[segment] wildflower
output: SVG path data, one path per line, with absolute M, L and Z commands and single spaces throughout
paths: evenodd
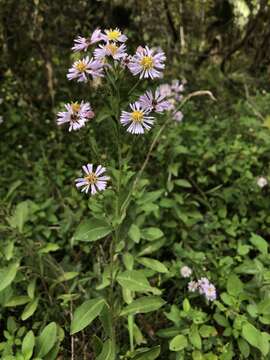
M 173 80 L 172 81 L 171 90 L 174 92 L 178 93 L 183 91 L 184 90 L 184 86 L 183 83 L 179 83 L 181 82 L 177 79 Z
M 122 111 L 121 117 L 120 120 L 121 124 L 125 125 L 129 125 L 127 129 L 127 131 L 133 134 L 142 134 L 146 131 L 150 130 L 151 126 L 154 122 L 154 118 L 150 116 L 146 116 L 149 112 L 142 108 L 140 103 L 138 102 L 133 103 L 135 104 L 130 104 L 130 109 L 131 107 L 132 112 Z
M 168 97 L 172 95 L 172 90 L 170 85 L 168 84 L 163 84 L 161 85 L 160 85 L 158 89 L 159 89 L 160 94 L 165 97 Z
M 188 289 L 190 292 L 194 292 L 198 289 L 198 285 L 196 281 L 190 281 L 188 284 Z
M 152 91 L 148 91 L 143 95 L 139 98 L 139 102 L 141 105 L 141 107 L 147 111 L 154 111 L 158 113 L 161 113 L 169 108 L 169 104 L 168 101 L 164 100 L 165 96 L 160 94 L 159 90 L 157 89 L 154 94 Z
M 213 284 L 209 283 L 204 286 L 204 294 L 207 300 L 212 301 L 216 300 L 217 297 L 216 290 L 215 286 Z
M 121 67 L 124 68 L 128 67 L 132 58 L 132 56 L 131 56 L 126 53 L 125 56 L 124 55 L 121 59 Z
M 79 36 L 74 40 L 74 45 L 71 49 L 75 52 L 82 51 L 87 51 L 87 50 L 89 46 L 102 40 L 101 30 L 100 29 L 96 29 L 93 33 L 90 38 L 87 38 Z
M 258 178 L 257 181 L 257 185 L 261 188 L 263 188 L 268 185 L 268 182 L 266 178 L 262 176 Z
M 114 43 L 108 43 L 104 45 L 99 45 L 99 49 L 98 47 L 94 52 L 94 56 L 96 60 L 103 61 L 106 56 L 110 56 L 115 60 L 119 60 L 127 55 L 126 52 L 126 48 L 125 44 L 120 44 L 122 45 L 118 46 Z
M 180 122 L 181 122 L 183 118 L 183 113 L 181 111 L 177 111 L 173 113 L 173 116 L 172 116 L 175 121 Z
M 192 269 L 191 268 L 187 266 L 183 266 L 180 270 L 180 272 L 182 276 L 182 277 L 186 278 L 190 277 L 192 273 Z
M 106 41 L 107 42 L 111 42 L 109 41 L 116 42 L 125 42 L 127 40 L 127 36 L 121 33 L 121 32 L 118 28 L 114 28 L 116 29 L 105 30 L 105 34 L 102 35 L 102 39 Z
M 94 113 L 91 108 L 90 103 L 86 102 L 85 104 L 82 100 L 81 105 L 76 102 L 69 104 L 69 103 L 65 105 L 65 107 L 67 111 L 63 112 L 60 112 L 56 115 L 58 116 L 57 123 L 59 125 L 61 125 L 65 123 L 69 123 L 69 131 L 73 130 L 77 130 L 84 126 L 85 126 L 85 124 L 89 119 L 94 117 Z
M 92 195 L 96 194 L 98 191 L 102 191 L 106 188 L 109 177 L 107 176 L 100 176 L 105 173 L 106 169 L 106 168 L 99 165 L 97 166 L 96 171 L 93 171 L 93 164 L 88 164 L 84 166 L 82 168 L 86 175 L 86 176 L 82 178 L 78 178 L 75 180 L 77 189 L 78 188 L 82 188 L 81 192 L 89 193 L 89 189 Z
M 198 282 L 198 289 L 200 294 L 204 294 L 204 288 L 210 284 L 209 280 L 205 277 L 203 277 L 199 279 Z
M 150 79 L 159 78 L 162 76 L 161 70 L 163 70 L 165 66 L 163 63 L 166 59 L 165 55 L 163 51 L 155 51 L 146 46 L 145 48 L 141 48 L 137 50 L 130 63 L 128 67 L 134 76 L 140 74 L 140 78 L 152 78 Z
M 99 61 L 92 58 L 90 60 L 88 56 L 81 60 L 75 61 L 71 69 L 70 67 L 69 72 L 66 77 L 70 80 L 78 78 L 77 82 L 87 82 L 88 79 L 87 76 L 90 75 L 94 78 L 103 76 L 103 64 Z

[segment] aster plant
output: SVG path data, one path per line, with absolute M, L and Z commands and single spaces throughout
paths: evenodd
M 183 97 L 184 84 L 176 80 L 169 84 L 158 84 L 164 75 L 166 56 L 161 49 L 148 46 L 139 46 L 133 55 L 129 51 L 127 45 L 127 36 L 117 28 L 106 30 L 97 29 L 88 37 L 79 36 L 75 39 L 72 49 L 76 58 L 68 72 L 67 79 L 82 83 L 87 91 L 92 84 L 92 93 L 98 84 L 101 88 L 107 110 L 106 115 L 100 118 L 106 120 L 114 135 L 111 140 L 115 142 L 116 152 L 110 157 L 98 157 L 94 148 L 82 167 L 83 173 L 74 178 L 74 185 L 85 196 L 92 198 L 90 202 L 91 215 L 81 222 L 71 241 L 101 241 L 104 237 L 109 245 L 104 247 L 105 264 L 101 270 L 101 282 L 95 285 L 95 296 L 90 296 L 91 290 L 87 295 L 88 299 L 75 309 L 70 327 L 72 336 L 91 324 L 96 317 L 100 317 L 106 338 L 98 359 L 119 359 L 117 328 L 126 321 L 129 337 L 129 348 L 125 356 L 132 357 L 145 352 L 145 356 L 139 359 L 147 359 L 150 349 L 135 349 L 134 332 L 138 328 L 135 322 L 135 313 L 145 311 L 145 307 L 153 304 L 149 311 L 156 310 L 165 303 L 161 296 L 161 290 L 151 285 L 143 271 L 136 268 L 133 255 L 128 249 L 132 249 L 130 239 L 136 242 L 139 236 L 135 226 L 130 227 L 131 218 L 129 214 L 136 192 L 141 186 L 141 177 L 153 151 L 166 127 L 182 120 L 182 114 L 180 109 L 193 94 Z M 96 106 L 85 100 L 66 103 L 65 110 L 58 113 L 57 124 L 64 127 L 67 123 L 69 131 L 76 130 L 85 131 L 94 125 L 99 115 Z M 125 149 L 128 144 L 137 142 L 139 145 L 143 137 L 149 137 L 150 145 L 139 170 L 132 169 L 131 161 L 133 148 L 127 153 Z M 213 288 L 204 286 L 204 290 L 209 299 L 213 299 Z M 191 275 L 191 268 L 182 268 L 182 274 L 185 278 Z M 158 260 L 150 259 L 150 263 L 159 264 Z M 201 92 L 194 95 L 208 94 L 208 92 Z M 146 268 L 149 267 L 149 258 L 146 262 Z M 194 291 L 199 287 L 194 282 Z M 127 230 L 130 235 L 127 241 Z M 140 298 L 142 293 L 147 295 Z

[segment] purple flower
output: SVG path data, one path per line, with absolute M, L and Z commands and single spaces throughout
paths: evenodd
M 105 30 L 105 34 L 102 34 L 102 39 L 106 41 L 107 42 L 111 42 L 109 41 L 116 42 L 125 42 L 127 40 L 127 36 L 126 36 L 123 34 L 121 32 L 118 28 L 114 28 L 116 29 Z
M 77 102 L 69 104 L 69 103 L 65 105 L 65 107 L 67 111 L 63 112 L 58 112 L 57 117 L 58 115 L 57 124 L 57 125 L 61 125 L 67 123 L 69 123 L 69 131 L 81 129 L 80 128 L 86 125 L 84 124 L 90 119 L 94 117 L 94 112 L 92 111 L 90 103 L 86 102 L 85 104 L 82 100 L 81 104 L 78 104 Z
M 173 80 L 172 81 L 171 89 L 172 91 L 177 93 L 182 92 L 184 91 L 184 87 L 183 83 L 179 83 L 181 82 L 177 79 Z
M 119 60 L 127 55 L 126 52 L 126 48 L 125 44 L 120 44 L 122 45 L 118 46 L 114 43 L 108 43 L 104 45 L 99 45 L 99 48 L 95 49 L 94 54 L 95 59 L 99 60 L 100 61 L 104 61 L 104 60 L 106 56 L 110 56 L 115 60 Z
M 173 113 L 173 116 L 172 116 L 175 121 L 180 122 L 181 122 L 183 118 L 183 113 L 181 111 L 177 111 Z
M 142 108 L 139 102 L 135 102 L 134 104 L 130 104 L 130 109 L 131 107 L 132 112 L 122 111 L 120 119 L 121 124 L 125 126 L 128 125 L 127 131 L 133 134 L 142 134 L 146 131 L 150 130 L 151 126 L 154 122 L 154 118 L 150 116 L 146 116 L 149 112 Z
M 198 283 L 195 281 L 190 281 L 188 284 L 188 290 L 191 292 L 195 292 L 198 288 Z
M 89 193 L 89 189 L 92 195 L 96 194 L 98 191 L 102 191 L 106 188 L 109 177 L 107 176 L 101 176 L 106 170 L 106 168 L 101 166 L 102 165 L 98 165 L 96 170 L 94 173 L 93 168 L 93 164 L 88 164 L 82 167 L 82 168 L 86 175 L 86 176 L 82 178 L 77 178 L 75 181 L 77 189 L 78 188 L 82 188 L 81 192 Z
M 128 67 L 132 58 L 132 56 L 131 56 L 126 53 L 125 55 L 121 60 L 121 67 L 124 68 Z
M 157 89 L 154 94 L 152 91 L 147 91 L 144 95 L 140 96 L 139 101 L 140 104 L 143 109 L 150 112 L 150 111 L 154 111 L 158 113 L 161 113 L 169 109 L 169 105 L 168 101 L 164 100 L 165 96 L 166 95 L 161 95 L 158 89 Z
M 96 29 L 93 33 L 90 38 L 87 38 L 79 36 L 74 40 L 74 45 L 71 49 L 75 52 L 82 51 L 87 51 L 87 50 L 89 46 L 102 40 L 102 36 L 101 31 L 100 29 Z
M 213 284 L 209 283 L 204 286 L 204 294 L 207 300 L 212 301 L 216 300 L 217 297 L 216 290 L 215 286 Z
M 94 78 L 103 76 L 103 64 L 99 61 L 92 58 L 90 60 L 88 56 L 80 60 L 76 61 L 75 61 L 71 68 L 70 67 L 69 72 L 67 75 L 68 80 L 77 79 L 78 82 L 87 82 L 88 78 L 88 75 L 90 75 Z
M 203 277 L 199 279 L 198 282 L 198 289 L 200 294 L 204 294 L 204 287 L 209 285 L 210 283 L 208 279 L 204 277 Z
M 131 72 L 135 76 L 140 74 L 140 79 L 145 78 L 152 78 L 150 79 L 159 78 L 162 76 L 161 70 L 165 68 L 164 62 L 166 58 L 164 52 L 160 50 L 156 51 L 146 46 L 145 48 L 139 47 L 134 55 L 131 60 L 130 64 L 128 66 Z

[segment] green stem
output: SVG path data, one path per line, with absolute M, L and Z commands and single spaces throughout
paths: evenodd
M 134 328 L 134 315 L 128 315 L 128 327 L 129 335 L 130 347 L 130 351 L 133 352 L 134 350 L 134 330 L 133 332 Z
M 131 89 L 128 93 L 128 95 L 132 94 L 133 92 L 137 87 L 140 82 L 140 79 L 138 79 L 138 80 Z

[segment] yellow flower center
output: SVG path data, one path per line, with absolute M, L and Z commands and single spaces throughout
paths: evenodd
M 108 44 L 106 47 L 106 48 L 110 53 L 113 57 L 117 52 L 118 50 L 118 46 L 114 44 Z
M 84 72 L 87 68 L 87 65 L 81 60 L 80 59 L 76 65 L 75 64 L 76 69 L 80 72 Z
M 134 122 L 141 123 L 143 120 L 143 112 L 141 111 L 135 110 L 137 111 L 133 111 L 131 114 L 132 119 Z
M 98 178 L 97 177 L 95 174 L 96 173 L 91 173 L 84 178 L 88 183 L 92 185 L 96 183 Z
M 75 113 L 79 112 L 80 108 L 80 103 L 79 105 L 76 101 L 75 103 L 72 103 L 71 106 L 73 112 Z
M 117 39 L 121 36 L 121 32 L 115 29 L 116 30 L 112 30 L 112 29 L 108 31 L 107 34 L 108 40 L 113 41 L 119 40 Z
M 143 56 L 143 57 L 140 62 L 141 66 L 146 70 L 152 69 L 154 64 L 153 59 L 151 56 Z

